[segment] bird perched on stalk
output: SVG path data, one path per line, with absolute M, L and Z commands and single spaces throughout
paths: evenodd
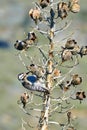
M 31 91 L 43 92 L 49 94 L 49 90 L 45 87 L 45 84 L 39 81 L 36 75 L 28 75 L 28 73 L 22 73 L 18 74 L 18 80 L 20 81 L 24 88 L 25 88 Z

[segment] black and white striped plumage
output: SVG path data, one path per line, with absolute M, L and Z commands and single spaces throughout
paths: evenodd
M 25 88 L 31 91 L 35 91 L 47 93 L 49 94 L 49 90 L 45 87 L 45 84 L 44 84 L 38 80 L 36 76 L 34 75 L 29 76 L 25 73 L 22 73 L 18 74 L 18 79 L 22 84 Z

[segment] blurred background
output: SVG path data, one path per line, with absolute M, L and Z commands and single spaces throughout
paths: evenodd
M 33 6 L 31 1 L 29 0 L 23 1 L 25 0 L 2 0 L 4 1 L 0 1 L 0 130 L 21 130 L 21 118 L 24 116 L 21 111 L 17 104 L 17 100 L 19 99 L 21 93 L 25 91 L 17 79 L 18 72 L 19 73 L 25 71 L 26 71 L 24 67 L 19 60 L 17 56 L 16 57 L 17 52 L 14 48 L 14 44 L 17 39 L 19 40 L 25 38 L 27 33 L 31 30 L 31 21 L 28 15 L 29 8 L 30 10 L 31 6 Z M 75 37 L 79 44 L 82 45 L 87 45 L 87 0 L 80 0 L 81 10 L 79 13 L 72 16 L 73 24 L 71 25 L 75 33 Z M 81 104 L 79 104 L 78 100 L 76 104 L 77 106 L 77 110 L 74 111 L 74 113 L 77 117 L 78 115 L 77 123 L 78 121 L 77 128 L 80 130 L 87 130 L 87 103 L 86 98 Z M 86 95 L 87 93 L 87 56 L 86 56 L 81 59 L 80 57 L 80 64 L 78 68 L 76 68 L 76 72 L 77 70 L 81 74 L 83 78 L 82 89 L 86 91 Z M 62 34 L 60 34 L 60 37 L 62 37 Z

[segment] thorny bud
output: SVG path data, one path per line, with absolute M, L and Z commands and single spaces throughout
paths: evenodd
M 42 18 L 40 9 L 36 8 L 35 9 L 31 9 L 29 12 L 29 15 L 35 22 L 36 25 L 38 20 L 41 21 L 42 21 Z
M 29 95 L 27 93 L 23 93 L 20 98 L 21 103 L 23 104 L 23 107 L 24 109 L 29 99 Z
M 83 55 L 87 55 L 87 46 L 82 46 L 79 53 L 82 58 Z
M 44 8 L 48 6 L 50 2 L 50 0 L 39 0 L 39 3 L 42 8 Z
M 80 100 L 80 104 L 81 102 L 84 98 L 86 98 L 85 92 L 83 91 L 79 92 L 77 92 L 76 95 L 76 99 Z
M 60 17 L 62 19 L 66 18 L 68 15 L 69 8 L 68 7 L 67 3 L 63 2 L 59 2 L 57 6 L 58 13 L 58 17 Z
M 75 74 L 72 76 L 71 83 L 73 86 L 78 85 L 82 83 L 82 77 L 81 77 L 77 74 Z
M 70 11 L 74 13 L 78 13 L 80 10 L 80 6 L 78 2 L 80 0 L 70 0 L 69 3 L 69 7 Z

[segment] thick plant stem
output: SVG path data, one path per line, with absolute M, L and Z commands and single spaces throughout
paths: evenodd
M 49 31 L 50 33 L 48 38 L 50 42 L 49 43 L 48 60 L 47 58 L 46 76 L 46 86 L 50 91 L 53 85 L 52 75 L 53 69 L 53 59 L 54 55 L 53 57 L 54 45 L 53 40 L 54 36 L 55 26 L 54 18 L 55 14 L 53 9 L 51 6 L 50 13 L 50 30 Z M 50 103 L 50 94 L 44 94 L 44 100 L 43 111 L 43 115 L 41 112 L 41 116 L 39 121 L 38 130 L 48 130 L 48 125 L 49 117 Z
M 44 100 L 43 111 L 41 113 L 40 120 L 39 118 L 38 130 L 48 130 L 48 125 L 49 117 L 50 103 L 50 94 L 44 94 Z M 53 50 L 54 46 L 53 42 L 48 43 L 50 44 L 50 46 L 48 54 L 48 60 L 46 74 L 46 87 L 50 90 L 51 90 L 53 83 L 52 79 L 53 65 Z

